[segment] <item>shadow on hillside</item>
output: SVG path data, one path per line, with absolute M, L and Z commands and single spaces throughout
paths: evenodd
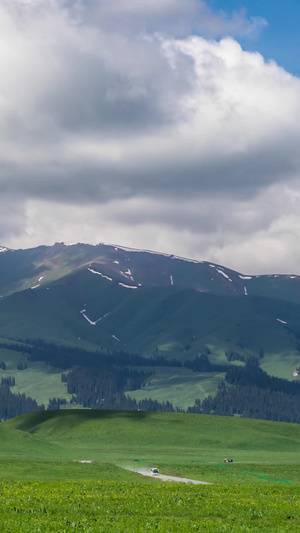
M 130 411 L 124 410 L 118 410 L 84 409 L 74 409 L 72 410 L 66 410 L 56 411 L 56 415 L 68 416 L 72 416 L 73 413 L 77 415 L 81 415 L 83 418 L 88 419 L 114 418 L 140 418 L 138 419 L 149 417 L 154 413 L 143 411 L 138 411 L 134 410 Z
M 40 425 L 52 420 L 56 420 L 58 424 L 65 424 L 67 421 L 69 426 L 75 424 L 77 425 L 83 423 L 88 420 L 98 420 L 110 418 L 111 419 L 115 418 L 132 419 L 139 419 L 139 420 L 151 417 L 153 413 L 144 411 L 106 410 L 82 409 L 63 409 L 61 410 L 52 410 L 32 412 L 17 417 L 6 422 L 6 424 L 23 431 L 35 432 Z

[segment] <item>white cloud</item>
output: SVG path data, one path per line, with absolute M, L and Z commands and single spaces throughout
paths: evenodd
M 254 199 L 237 202 L 231 198 L 187 199 L 184 203 L 179 199 L 130 198 L 125 200 L 113 200 L 100 206 L 96 205 L 65 205 L 36 200 L 27 203 L 23 224 L 22 244 L 28 247 L 44 242 L 51 244 L 57 240 L 68 242 L 113 243 L 136 248 L 146 248 L 168 253 L 173 253 L 194 259 L 213 261 L 227 266 L 246 274 L 269 273 L 299 273 L 300 252 L 298 245 L 300 234 L 300 196 L 284 186 L 275 184 Z M 5 244 L 13 248 L 20 247 L 20 235 L 12 235 Z
M 261 55 L 244 51 L 233 37 L 212 38 L 227 35 L 251 35 L 266 24 L 260 19 L 248 19 L 243 12 L 231 14 L 211 11 L 203 1 L 177 0 L 134 2 L 125 0 L 84 2 L 79 0 L 24 1 L 14 0 L 0 5 L 0 31 L 3 41 L 0 53 L 0 176 L 1 204 L 5 208 L 0 244 L 16 247 L 70 240 L 116 242 L 126 245 L 148 248 L 220 262 L 244 272 L 295 269 L 300 260 L 293 246 L 298 239 L 299 193 L 300 81 L 272 62 L 266 63 Z
M 138 32 L 143 33 L 153 33 L 158 32 L 166 34 L 171 34 L 175 37 L 185 37 L 193 32 L 201 33 L 207 37 L 220 37 L 224 35 L 242 35 L 250 37 L 255 36 L 268 24 L 262 17 L 247 17 L 245 10 L 241 10 L 228 14 L 223 10 L 213 11 L 204 0 L 163 0 L 145 0 L 141 2 L 137 0 L 101 0 L 90 0 L 87 10 L 85 0 L 72 0 L 66 3 L 69 7 L 73 16 L 82 20 L 87 24 L 98 27 L 100 23 L 110 30 L 126 33 Z

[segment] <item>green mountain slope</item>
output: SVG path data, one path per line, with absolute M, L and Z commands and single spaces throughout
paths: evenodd
M 283 275 L 255 276 L 244 275 L 222 266 L 204 261 L 201 262 L 153 252 L 136 250 L 115 246 L 100 244 L 94 246 L 81 243 L 67 246 L 63 243 L 57 243 L 53 246 L 40 246 L 36 248 L 23 250 L 9 250 L 2 247 L 0 255 L 0 295 L 5 296 L 25 289 L 42 287 L 83 267 L 89 268 L 93 271 L 116 282 L 131 286 L 162 287 L 173 286 L 193 289 L 199 292 L 206 292 L 214 294 L 236 296 L 257 295 L 296 302 L 300 302 L 300 276 L 294 275 Z
M 42 246 L 28 250 L 8 250 L 0 248 L 0 338 L 21 340 L 40 338 L 56 344 L 65 344 L 94 350 L 135 352 L 151 357 L 153 353 L 183 362 L 200 354 L 205 347 L 210 350 L 209 359 L 214 365 L 227 363 L 225 351 L 237 352 L 245 359 L 250 355 L 265 353 L 260 366 L 270 374 L 291 379 L 294 370 L 300 366 L 300 277 L 293 275 L 248 276 L 216 264 L 199 262 L 153 252 L 132 250 L 117 246 L 77 244 L 69 246 L 57 242 L 53 247 Z M 142 393 L 160 401 L 168 399 L 184 408 L 197 394 L 202 398 L 216 389 L 219 378 L 216 371 L 211 377 L 203 376 L 197 381 L 191 371 L 159 369 L 155 377 L 145 381 L 141 389 L 131 394 L 140 400 Z M 0 350 L 0 359 L 8 366 L 5 371 L 0 371 L 0 377 L 15 376 L 16 380 L 15 392 L 25 392 L 41 401 L 56 396 L 69 399 L 61 383 L 59 369 L 53 372 L 42 364 L 34 363 L 20 375 L 15 362 L 20 356 Z M 179 382 L 182 378 L 182 399 L 178 401 Z M 234 360 L 229 364 L 242 364 Z
M 196 355 L 207 343 L 219 349 L 234 348 L 257 353 L 261 347 L 267 352 L 280 352 L 284 350 L 296 350 L 300 328 L 300 305 L 287 302 L 258 297 L 236 298 L 221 296 L 174 287 L 141 287 L 137 290 L 130 290 L 93 274 L 85 269 L 52 283 L 50 287 L 20 292 L 0 301 L 0 336 L 20 339 L 40 337 L 57 342 L 69 342 L 79 345 L 83 342 L 118 350 L 122 349 L 150 354 L 157 348 L 165 354 L 182 359 Z

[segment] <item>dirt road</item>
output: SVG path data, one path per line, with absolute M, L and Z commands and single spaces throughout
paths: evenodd
M 135 472 L 145 476 L 147 476 L 162 480 L 163 481 L 179 482 L 189 484 L 212 484 L 204 481 L 195 480 L 191 479 L 165 475 L 161 474 L 155 474 L 154 476 L 150 470 L 144 469 L 137 469 L 139 470 L 135 470 Z

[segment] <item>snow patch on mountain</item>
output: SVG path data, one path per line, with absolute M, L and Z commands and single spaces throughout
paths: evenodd
M 131 273 L 130 269 L 129 268 L 126 272 L 120 271 L 120 274 L 126 278 L 127 280 L 134 281 L 134 280 Z
M 99 272 L 92 269 L 93 268 L 88 268 L 89 271 L 94 274 L 99 275 L 103 278 L 108 279 L 106 280 L 112 281 L 112 278 L 102 274 L 102 273 Z
M 82 315 L 90 324 L 95 326 L 95 325 L 109 315 L 112 312 L 109 312 L 102 316 L 98 319 L 95 321 L 93 321 L 90 319 L 88 317 L 85 313 L 86 309 L 84 309 L 81 311 L 80 312 Z
M 118 338 L 114 335 L 112 335 L 112 339 L 113 338 L 118 341 L 120 342 L 120 339 Z
M 5 252 L 9 250 L 5 247 L 0 247 L 0 253 L 3 252 Z
M 287 322 L 278 318 L 276 318 L 277 321 L 283 324 L 287 324 Z
M 244 287 L 244 293 L 247 297 L 248 296 L 247 289 L 245 285 Z
M 174 284 L 173 277 L 174 276 L 170 275 L 170 282 L 173 287 Z
M 118 284 L 123 287 L 131 289 L 136 289 L 139 287 L 135 286 L 132 286 L 124 284 L 120 282 Z
M 84 312 L 82 315 L 90 324 L 95 326 L 96 324 L 96 322 L 91 321 Z
M 127 277 L 132 281 L 134 281 L 134 279 L 133 279 L 131 270 L 128 268 L 126 272 L 125 270 L 125 273 L 124 273 L 126 277 Z
M 216 268 L 218 269 L 216 269 L 218 273 L 222 274 L 223 276 L 231 282 L 232 282 L 232 280 L 223 270 Z
M 239 275 L 240 279 L 247 280 L 253 279 L 252 278 L 252 276 L 247 276 Z

